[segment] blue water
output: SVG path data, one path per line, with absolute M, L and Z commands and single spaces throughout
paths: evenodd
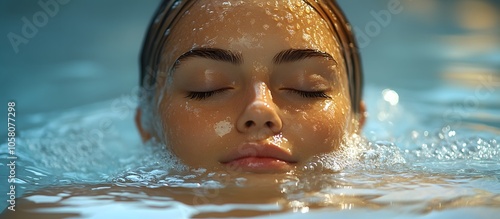
M 3 115 L 7 115 L 7 101 L 16 101 L 17 155 L 16 176 L 17 209 L 22 210 L 28 203 L 34 217 L 38 214 L 73 214 L 80 217 L 104 218 L 169 217 L 209 216 L 215 212 L 241 211 L 239 215 L 285 218 L 299 218 L 343 216 L 361 218 L 366 216 L 412 218 L 494 218 L 500 210 L 500 3 L 493 1 L 466 0 L 462 1 L 401 1 L 404 10 L 399 14 L 392 14 L 388 25 L 380 24 L 380 31 L 363 44 L 362 52 L 365 74 L 365 96 L 369 118 L 363 134 L 367 138 L 357 146 L 364 151 L 354 153 L 360 161 L 347 164 L 341 173 L 315 174 L 279 178 L 277 183 L 279 202 L 245 202 L 230 195 L 242 193 L 262 181 L 236 176 L 224 176 L 197 171 L 179 172 L 169 167 L 176 166 L 167 152 L 140 143 L 132 120 L 137 100 L 138 55 L 146 25 L 159 1 L 140 2 L 111 0 L 106 2 L 92 1 L 69 1 L 25 44 L 19 45 L 17 54 L 6 36 L 0 39 L 0 100 L 4 104 Z M 30 18 L 42 9 L 35 1 L 0 1 L 0 36 L 21 32 L 23 15 Z M 376 18 L 372 15 L 386 9 L 388 0 L 362 2 L 339 1 L 355 27 L 362 31 Z M 8 183 L 6 131 L 0 133 L 0 208 L 7 207 Z M 62 187 L 68 190 L 43 189 L 48 186 Z

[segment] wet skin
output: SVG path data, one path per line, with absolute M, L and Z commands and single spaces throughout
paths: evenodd
M 327 24 L 312 8 L 301 1 L 284 2 L 279 5 L 269 5 L 260 1 L 239 4 L 235 1 L 229 6 L 221 1 L 199 1 L 192 6 L 172 29 L 159 67 L 161 71 L 156 90 L 154 112 L 142 112 L 138 110 L 137 123 L 144 141 L 154 137 L 165 143 L 169 149 L 184 163 L 193 168 L 205 168 L 211 171 L 223 170 L 262 173 L 286 172 L 303 167 L 314 156 L 338 150 L 344 137 L 357 131 L 357 118 L 352 111 L 349 97 L 347 77 L 343 58 L 340 54 L 339 44 Z M 151 127 L 142 127 L 141 113 L 152 113 L 156 124 Z

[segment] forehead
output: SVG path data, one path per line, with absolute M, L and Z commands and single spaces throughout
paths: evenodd
M 167 59 L 172 60 L 189 50 L 196 47 L 213 47 L 227 49 L 239 52 L 269 48 L 284 49 L 293 48 L 314 49 L 330 53 L 336 57 L 340 57 L 339 45 L 327 23 L 311 6 L 301 0 L 277 1 L 263 1 L 259 0 L 243 1 L 200 0 L 195 3 L 187 10 L 183 12 L 177 24 L 174 25 L 170 33 L 166 51 L 168 55 Z

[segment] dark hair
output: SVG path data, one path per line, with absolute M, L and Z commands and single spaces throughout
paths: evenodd
M 351 99 L 351 104 L 354 112 L 360 113 L 360 103 L 362 95 L 362 71 L 361 62 L 356 42 L 351 27 L 342 11 L 335 0 L 304 0 L 304 2 L 314 8 L 319 15 L 328 23 L 335 36 L 340 43 L 342 53 L 344 58 L 349 84 L 349 91 Z M 141 57 L 141 66 L 140 85 L 143 87 L 154 87 L 158 73 L 158 65 L 170 31 L 173 26 L 178 22 L 184 11 L 188 10 L 196 1 L 194 0 L 164 0 L 158 9 L 147 31 L 142 50 Z

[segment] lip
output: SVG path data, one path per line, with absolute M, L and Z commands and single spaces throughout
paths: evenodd
M 243 144 L 231 151 L 219 162 L 226 166 L 231 170 L 238 171 L 260 173 L 266 173 L 283 172 L 291 170 L 293 164 L 297 162 L 293 157 L 290 151 L 287 150 L 270 143 L 252 143 L 247 143 Z

